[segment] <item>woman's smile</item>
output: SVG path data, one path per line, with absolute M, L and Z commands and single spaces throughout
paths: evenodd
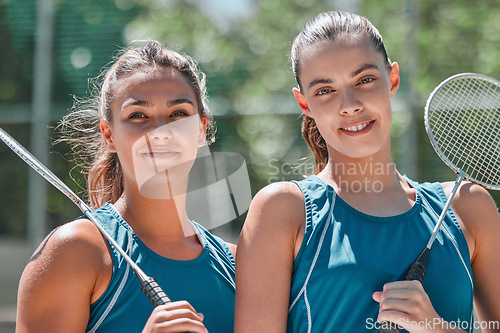
M 353 123 L 347 125 L 339 129 L 344 134 L 351 136 L 355 136 L 364 134 L 370 131 L 374 124 L 375 120 L 371 120 L 373 121 L 365 121 Z
M 180 152 L 172 151 L 164 151 L 154 150 L 156 151 L 152 151 L 140 154 L 144 157 L 149 157 L 155 159 L 168 159 L 176 157 L 180 155 Z

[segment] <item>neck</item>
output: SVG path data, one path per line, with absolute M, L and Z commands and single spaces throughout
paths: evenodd
M 333 185 L 337 193 L 342 199 L 355 208 L 367 214 L 378 216 L 391 216 L 403 213 L 410 209 L 415 201 L 415 192 L 397 170 L 391 158 L 390 149 L 385 149 L 372 155 L 361 158 L 353 158 L 334 152 L 329 152 L 329 160 L 324 170 L 317 175 L 328 183 Z
M 329 154 L 329 160 L 324 170 L 320 173 L 320 177 L 324 177 L 332 181 L 340 191 L 354 191 L 361 192 L 380 191 L 386 188 L 390 188 L 401 182 L 402 177 L 398 172 L 390 154 L 384 154 L 383 152 L 360 158 L 353 158 L 334 152 Z
M 193 234 L 193 227 L 187 216 L 185 205 L 186 192 L 175 195 L 166 196 L 166 199 L 149 198 L 136 190 L 137 186 L 126 186 L 123 194 L 118 201 L 114 204 L 118 211 L 140 238 L 153 237 L 171 241 L 180 240 Z

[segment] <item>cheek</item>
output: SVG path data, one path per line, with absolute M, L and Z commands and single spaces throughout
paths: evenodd
M 337 146 L 340 144 L 338 134 L 338 130 L 334 129 L 331 122 L 325 121 L 317 121 L 316 124 L 318 130 L 321 135 L 328 145 L 336 149 L 341 147 Z
M 133 170 L 133 162 L 134 158 L 133 157 L 132 146 L 130 145 L 118 145 L 116 152 L 117 155 L 121 166 L 124 171 L 129 170 Z
M 183 134 L 185 135 L 183 137 L 179 137 L 179 144 L 183 146 L 183 150 L 184 160 L 192 160 L 196 159 L 197 154 L 199 146 L 197 136 L 194 135 L 194 133 L 190 133 L 190 135 Z
M 324 108 L 324 109 L 320 111 L 312 112 L 312 116 L 315 120 L 316 125 L 320 133 L 324 137 L 330 135 L 328 134 L 337 131 L 336 126 L 338 120 L 334 112 L 328 108 Z

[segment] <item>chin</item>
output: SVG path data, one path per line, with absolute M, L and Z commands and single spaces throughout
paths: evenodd
M 358 149 L 344 149 L 338 150 L 333 147 L 333 156 L 339 156 L 340 158 L 357 159 L 364 159 L 368 158 L 375 157 L 380 154 L 381 154 L 385 146 L 383 145 L 373 146 L 375 145 L 366 145 L 366 144 L 362 147 L 355 147 Z

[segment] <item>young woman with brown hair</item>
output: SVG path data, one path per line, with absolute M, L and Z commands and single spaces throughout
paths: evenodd
M 93 104 L 87 109 L 79 105 L 63 120 L 62 127 L 77 136 L 67 139 L 77 144 L 73 147 L 77 155 L 84 154 L 92 159 L 84 170 L 88 170 L 88 192 L 94 215 L 106 230 L 145 273 L 155 278 L 173 302 L 154 308 L 142 291 L 128 265 L 88 219 L 82 218 L 59 227 L 46 238 L 28 264 L 20 281 L 18 303 L 17 332 L 208 332 L 232 332 L 234 311 L 234 245 L 228 244 L 188 218 L 185 207 L 188 175 L 199 148 L 206 143 L 208 116 L 204 76 L 190 57 L 168 49 L 155 41 L 144 46 L 125 50 L 103 75 L 103 82 Z
M 398 64 L 389 60 L 379 32 L 366 18 L 353 14 L 334 11 L 320 14 L 309 21 L 295 39 L 291 54 L 292 66 L 298 85 L 293 91 L 299 106 L 304 114 L 302 133 L 316 160 L 315 174 L 300 181 L 270 184 L 254 197 L 238 243 L 235 332 L 376 332 L 384 322 L 394 322 L 411 332 L 473 332 L 473 299 L 479 320 L 493 323 L 485 332 L 497 332 L 500 319 L 500 286 L 497 281 L 500 271 L 500 217 L 494 202 L 486 190 L 471 183 L 463 183 L 454 199 L 436 242 L 432 248 L 424 282 L 401 281 L 410 265 L 426 245 L 451 189 L 451 183 L 418 183 L 397 172 L 391 154 L 390 130 L 392 121 L 390 100 L 398 91 L 400 80 Z

